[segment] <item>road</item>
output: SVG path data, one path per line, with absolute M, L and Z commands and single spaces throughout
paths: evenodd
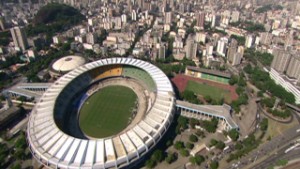
M 296 130 L 300 128 L 298 125 L 287 130 L 281 135 L 279 135 L 275 137 L 271 140 L 261 145 L 260 146 L 260 147 L 255 150 L 251 152 L 247 155 L 243 157 L 239 160 L 239 165 L 236 167 L 232 167 L 232 165 L 231 165 L 226 169 L 239 168 L 247 168 L 251 165 L 255 165 L 256 160 L 265 158 L 266 156 L 271 155 L 270 153 L 276 150 L 281 150 L 281 148 L 282 146 L 287 144 L 293 140 L 298 137 L 300 137 L 300 133 L 297 133 Z M 300 153 L 299 151 L 299 156 L 297 157 L 300 157 Z M 269 159 L 269 158 L 270 157 L 266 158 Z
M 295 149 L 290 151 L 287 153 L 285 153 L 285 150 L 289 148 L 292 145 L 289 145 L 285 146 L 278 151 L 277 152 L 276 154 L 272 154 L 272 155 L 262 162 L 254 166 L 253 167 L 253 168 L 258 169 L 264 169 L 269 167 L 275 164 L 279 160 L 287 160 L 289 161 L 300 157 L 300 151 L 296 147 Z

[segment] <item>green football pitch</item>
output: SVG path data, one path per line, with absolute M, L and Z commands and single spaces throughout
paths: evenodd
M 127 87 L 121 86 L 108 86 L 101 89 L 97 92 L 88 98 L 82 106 L 79 113 L 79 125 L 83 133 L 90 137 L 101 138 L 111 136 L 120 132 L 125 129 L 128 124 L 129 119 L 132 115 L 132 109 L 134 108 L 137 97 L 133 90 Z
M 212 86 L 211 86 L 207 84 L 199 83 L 192 81 L 188 81 L 187 87 L 185 89 L 193 92 L 199 95 L 206 96 L 210 96 L 212 99 L 219 100 L 223 98 L 228 102 L 232 102 L 231 101 L 230 91 L 219 88 Z

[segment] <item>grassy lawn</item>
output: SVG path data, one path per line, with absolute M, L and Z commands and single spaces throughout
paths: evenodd
M 109 86 L 102 89 L 94 94 L 89 98 L 86 101 L 83 105 L 80 111 L 79 120 L 79 124 L 82 131 L 87 135 L 92 137 L 101 138 L 110 136 L 116 134 L 124 129 L 128 125 L 129 119 L 132 114 L 132 109 L 134 108 L 137 97 L 135 93 L 130 89 L 126 87 L 122 86 Z
M 192 81 L 188 81 L 188 82 L 187 86 L 185 90 L 189 90 L 199 95 L 205 96 L 209 96 L 213 99 L 215 100 L 219 100 L 223 98 L 228 102 L 232 102 L 231 101 L 230 91 L 229 91 L 219 88 L 205 84 L 200 83 Z
M 287 124 L 280 123 L 275 121 L 271 119 L 268 120 L 268 128 L 266 134 L 264 138 L 264 141 L 266 141 L 268 137 L 271 137 L 272 138 L 278 135 L 281 135 L 284 131 L 297 125 L 298 125 L 298 123 L 296 119 L 294 118 L 292 122 Z

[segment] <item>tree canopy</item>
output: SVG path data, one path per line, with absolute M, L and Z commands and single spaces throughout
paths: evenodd
M 26 32 L 28 36 L 34 36 L 41 33 L 44 33 L 51 37 L 52 37 L 54 33 L 61 32 L 65 30 L 66 30 L 72 26 L 77 24 L 83 20 L 84 16 L 76 9 L 70 6 L 64 4 L 50 3 L 40 9 L 37 14 L 33 20 L 33 23 L 26 28 Z

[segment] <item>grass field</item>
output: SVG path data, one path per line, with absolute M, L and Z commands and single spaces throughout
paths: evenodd
M 134 108 L 137 97 L 135 93 L 130 89 L 126 87 L 122 86 L 109 86 L 102 89 L 94 94 L 86 100 L 82 107 L 80 111 L 79 118 L 79 124 L 81 129 L 86 135 L 97 138 L 101 138 L 110 136 L 116 134 L 125 129 L 132 114 L 132 109 Z
M 206 96 L 210 96 L 212 99 L 217 100 L 221 100 L 223 97 L 227 102 L 231 102 L 231 98 L 230 91 L 223 89 L 212 86 L 210 86 L 206 84 L 200 83 L 193 81 L 189 80 L 187 86 L 185 90 L 188 90 L 193 92 L 199 95 Z

